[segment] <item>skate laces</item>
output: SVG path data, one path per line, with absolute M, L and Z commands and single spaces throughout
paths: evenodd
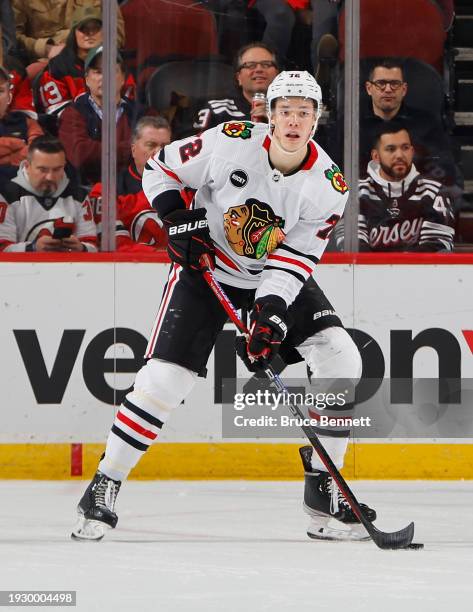
M 104 506 L 113 512 L 115 503 L 121 483 L 113 481 L 113 480 L 106 477 L 102 477 L 98 483 L 95 489 L 95 500 L 97 505 Z
M 330 513 L 334 515 L 338 513 L 340 509 L 340 505 L 344 510 L 351 510 L 351 509 L 346 499 L 340 490 L 338 486 L 332 477 L 329 475 L 324 484 L 324 488 L 327 494 L 330 495 Z

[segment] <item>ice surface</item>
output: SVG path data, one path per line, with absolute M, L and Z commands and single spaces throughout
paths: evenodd
M 414 519 L 416 526 L 415 540 L 426 543 L 423 551 L 379 551 L 372 542 L 340 543 L 312 541 L 305 536 L 308 517 L 301 511 L 302 482 L 212 481 L 125 482 L 117 502 L 119 525 L 101 542 L 77 542 L 70 539 L 76 504 L 86 486 L 86 482 L 0 481 L 0 590 L 77 590 L 77 611 L 260 612 L 312 611 L 440 612 L 472 610 L 473 602 L 473 482 L 356 482 L 352 485 L 359 499 L 372 505 L 378 512 L 377 526 L 385 531 L 399 529 Z

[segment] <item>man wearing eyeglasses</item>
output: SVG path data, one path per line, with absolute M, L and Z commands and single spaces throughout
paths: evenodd
M 462 185 L 462 178 L 456 166 L 452 152 L 452 144 L 440 118 L 424 110 L 406 104 L 405 99 L 408 89 L 403 70 L 402 61 L 395 58 L 385 58 L 371 68 L 365 86 L 369 99 L 369 106 L 361 111 L 360 130 L 360 172 L 363 177 L 366 173 L 368 164 L 371 158 L 371 146 L 376 134 L 385 122 L 395 119 L 404 123 L 409 131 L 415 151 L 415 164 L 421 172 L 447 185 Z
M 403 100 L 407 92 L 407 84 L 403 79 L 403 74 L 401 68 L 397 67 L 392 68 L 379 66 L 374 68 L 371 72 L 371 79 L 366 82 L 366 89 L 368 94 L 371 98 L 373 107 L 373 113 L 384 120 L 392 119 L 399 111 Z
M 272 48 L 261 42 L 247 44 L 238 51 L 234 64 L 237 91 L 229 93 L 228 98 L 208 100 L 196 111 L 193 124 L 193 130 L 199 132 L 215 126 L 222 122 L 249 119 L 256 122 L 267 122 L 266 105 L 264 98 L 258 101 L 252 101 L 256 93 L 266 94 L 270 84 L 279 72 L 276 56 Z

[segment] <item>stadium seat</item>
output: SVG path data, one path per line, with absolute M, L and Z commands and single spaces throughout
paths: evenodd
M 138 71 L 151 64 L 158 65 L 171 55 L 191 58 L 218 53 L 217 34 L 215 19 L 211 12 L 199 5 L 193 0 L 174 0 L 170 2 L 166 0 L 130 0 L 120 6 L 125 23 L 126 42 L 125 46 L 126 56 L 132 58 L 129 62 L 130 66 Z
M 149 79 L 146 88 L 146 99 L 149 106 L 159 111 L 167 110 L 174 102 L 175 94 L 192 98 L 200 98 L 210 96 L 227 95 L 234 87 L 234 73 L 232 67 L 219 61 L 205 60 L 190 60 L 188 61 L 176 61 L 163 64 L 157 68 Z
M 360 58 L 401 56 L 414 58 L 430 64 L 442 75 L 443 68 L 444 44 L 447 37 L 444 29 L 443 16 L 438 6 L 430 0 L 391 0 L 387 3 L 376 0 L 360 0 Z M 339 38 L 340 46 L 339 59 L 343 63 L 345 55 L 345 9 L 341 10 L 339 24 Z

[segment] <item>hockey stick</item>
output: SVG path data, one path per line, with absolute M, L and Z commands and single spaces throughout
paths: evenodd
M 363 525 L 370 536 L 377 546 L 382 549 L 391 549 L 414 548 L 421 547 L 412 543 L 414 532 L 414 523 L 412 522 L 405 528 L 395 532 L 384 532 L 377 529 L 374 524 L 365 517 L 359 503 L 346 482 L 332 461 L 314 429 L 309 425 L 302 424 L 301 427 L 323 463 L 349 504 L 354 514 Z M 220 302 L 229 317 L 241 333 L 248 336 L 249 330 L 242 321 L 220 284 L 215 278 L 205 256 L 201 257 L 201 266 L 204 278 L 208 285 Z M 269 364 L 264 371 L 271 384 L 285 397 L 289 398 L 289 391 L 278 375 Z M 297 405 L 285 402 L 292 414 L 304 423 L 305 416 Z

